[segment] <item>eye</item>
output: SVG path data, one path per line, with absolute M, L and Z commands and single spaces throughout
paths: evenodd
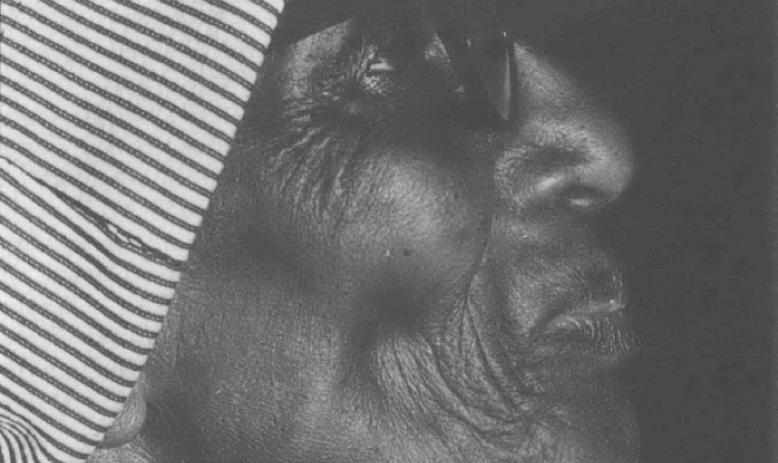
M 410 28 L 397 31 L 393 30 L 388 35 L 376 37 L 366 33 L 361 53 L 362 57 L 357 75 L 357 85 L 360 90 L 359 94 L 366 97 L 371 101 L 378 99 L 384 104 L 395 102 L 407 108 L 414 107 L 428 109 L 451 105 L 453 101 L 461 99 L 461 84 L 454 73 L 444 47 L 437 36 L 426 30 L 418 31 Z
M 378 47 L 370 51 L 369 57 L 365 62 L 360 80 L 360 85 L 364 93 L 368 95 L 381 96 L 399 95 L 403 91 L 408 89 L 408 83 L 409 59 L 407 50 L 399 49 L 395 47 Z
M 399 70 L 399 64 L 397 60 L 389 55 L 387 52 L 376 52 L 373 57 L 369 59 L 367 65 L 366 76 L 370 77 L 370 76 L 390 74 L 397 73 Z

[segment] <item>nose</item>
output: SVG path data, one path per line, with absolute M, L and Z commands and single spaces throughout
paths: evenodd
M 597 210 L 610 203 L 621 195 L 631 180 L 634 165 L 632 152 L 625 133 L 611 115 L 594 103 L 567 73 L 550 61 L 540 58 L 530 50 L 519 45 L 513 45 L 514 73 L 518 113 L 511 126 L 502 155 L 497 161 L 495 178 L 499 198 L 510 203 L 512 209 L 538 205 L 561 206 L 581 212 Z

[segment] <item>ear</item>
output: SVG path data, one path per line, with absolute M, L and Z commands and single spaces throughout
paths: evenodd
M 145 381 L 142 374 L 116 420 L 106 434 L 103 441 L 99 446 L 101 448 L 112 448 L 120 446 L 133 440 L 140 432 L 146 417 L 146 402 L 143 396 L 142 392 Z

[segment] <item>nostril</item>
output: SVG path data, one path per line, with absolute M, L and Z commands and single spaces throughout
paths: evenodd
M 582 212 L 587 212 L 595 210 L 605 206 L 611 201 L 608 195 L 592 187 L 584 185 L 572 185 L 564 191 L 560 198 L 564 205 L 574 210 Z
M 620 197 L 630 182 L 633 174 L 633 157 L 628 140 L 618 125 L 607 119 L 593 117 L 589 114 L 579 115 L 577 124 L 542 124 L 536 127 L 536 137 L 543 141 L 530 150 L 522 152 L 523 162 L 536 166 L 534 182 L 538 200 L 550 199 L 563 201 L 564 205 L 579 211 L 591 211 L 604 207 Z
M 530 201 L 566 208 L 578 212 L 591 212 L 606 206 L 614 199 L 614 195 L 596 185 L 586 183 L 574 173 L 551 175 L 540 180 L 536 184 Z
M 632 158 L 629 150 L 620 145 L 617 149 L 606 149 L 600 146 L 582 146 L 568 143 L 565 147 L 536 145 L 514 151 L 512 156 L 505 158 L 505 164 L 499 163 L 496 173 L 497 185 L 510 201 L 527 206 L 531 204 L 566 208 L 571 211 L 583 213 L 593 212 L 607 206 L 620 196 L 630 181 L 632 174 Z

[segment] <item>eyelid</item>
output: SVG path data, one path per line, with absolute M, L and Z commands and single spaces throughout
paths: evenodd
M 399 63 L 394 59 L 393 59 L 387 55 L 389 54 L 377 52 L 367 63 L 367 74 L 370 75 L 386 74 L 395 72 L 399 70 Z

